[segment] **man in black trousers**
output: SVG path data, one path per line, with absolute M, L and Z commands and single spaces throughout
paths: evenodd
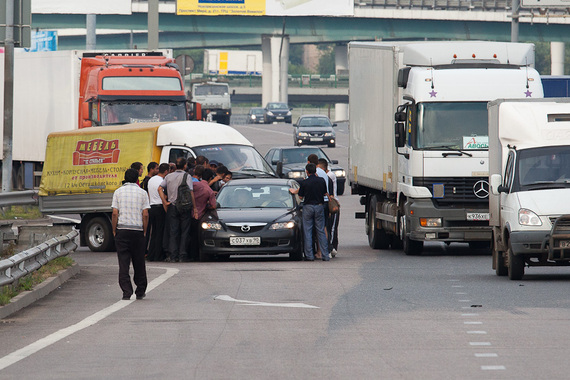
M 123 300 L 129 300 L 133 293 L 133 288 L 129 272 L 130 264 L 132 260 L 134 274 L 133 279 L 136 286 L 135 293 L 137 299 L 142 299 L 146 296 L 147 280 L 145 262 L 145 236 L 149 218 L 148 211 L 150 207 L 148 194 L 136 184 L 139 176 L 136 169 L 126 169 L 124 184 L 114 192 L 112 203 L 112 226 L 118 258 L 119 268 L 119 284 L 123 293 Z

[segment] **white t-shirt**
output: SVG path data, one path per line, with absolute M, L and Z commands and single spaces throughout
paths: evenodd
M 328 180 L 329 178 L 326 173 L 322 168 L 318 167 L 316 169 L 316 175 L 324 179 L 326 184 L 327 189 L 327 193 L 331 194 L 330 193 L 329 184 Z M 328 202 L 328 198 L 326 195 L 324 198 L 325 203 L 326 202 Z
M 335 174 L 330 170 L 327 172 L 327 176 L 331 178 L 333 182 L 333 192 L 332 194 L 336 199 L 337 195 L 337 178 Z
M 164 179 L 159 175 L 155 175 L 149 179 L 147 186 L 150 201 L 150 205 L 161 205 L 162 201 L 160 197 L 158 192 L 158 188 Z

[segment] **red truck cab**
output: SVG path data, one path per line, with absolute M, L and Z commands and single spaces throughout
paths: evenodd
M 161 52 L 129 53 L 84 53 L 82 59 L 81 66 L 78 127 L 83 128 L 94 126 L 126 124 L 141 122 L 176 121 L 186 120 L 188 116 L 187 101 L 183 85 L 183 80 L 174 59 L 163 56 Z

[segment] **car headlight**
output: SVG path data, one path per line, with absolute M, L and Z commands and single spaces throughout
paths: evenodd
M 345 170 L 339 169 L 341 170 L 333 170 L 333 174 L 334 173 L 336 177 L 345 177 L 346 175 Z
M 518 215 L 519 223 L 520 225 L 533 226 L 540 226 L 542 225 L 542 221 L 540 219 L 537 214 L 530 210 L 526 209 L 520 209 Z
M 201 226 L 203 230 L 221 230 L 222 227 L 220 223 L 218 222 L 203 222 Z
M 256 116 L 254 115 L 251 116 L 252 119 L 256 119 Z
M 291 178 L 304 178 L 305 176 L 305 172 L 299 171 L 292 171 L 288 173 L 288 177 Z
M 327 137 L 334 136 L 334 134 L 329 132 L 330 133 L 325 133 L 324 137 L 325 136 Z
M 294 221 L 291 221 L 287 222 L 283 222 L 273 223 L 270 227 L 271 230 L 286 229 L 291 229 L 295 227 L 295 223 Z
M 273 112 L 269 111 L 267 113 L 268 116 L 274 116 Z
M 298 135 L 300 137 L 305 137 L 309 136 L 309 134 L 305 132 L 299 132 Z
M 291 116 L 292 115 L 291 111 L 288 111 L 286 115 L 287 116 Z

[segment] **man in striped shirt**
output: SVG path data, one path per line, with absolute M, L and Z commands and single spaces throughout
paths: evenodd
M 132 260 L 134 274 L 133 279 L 136 286 L 135 294 L 137 299 L 142 299 L 146 296 L 147 280 L 145 262 L 145 236 L 147 229 L 149 217 L 148 212 L 150 208 L 148 194 L 136 184 L 139 174 L 136 169 L 128 169 L 125 173 L 125 180 L 123 185 L 114 192 L 112 203 L 112 226 L 118 258 L 119 268 L 119 284 L 123 292 L 123 300 L 129 300 L 133 293 L 133 288 L 129 272 L 130 264 Z

